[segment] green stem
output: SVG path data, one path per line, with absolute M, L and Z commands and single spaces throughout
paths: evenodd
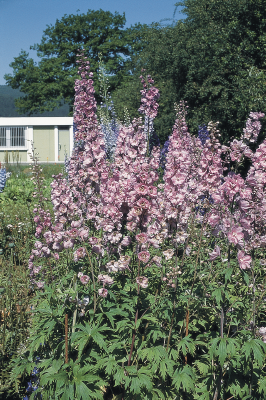
M 78 299 L 78 292 L 76 295 L 76 307 L 74 311 L 73 317 L 72 328 L 72 333 L 76 332 L 75 331 L 75 328 L 77 315 Z M 74 291 L 78 290 L 77 289 L 77 276 L 75 273 L 74 278 Z
M 97 303 L 96 294 L 96 288 L 94 276 L 94 272 L 93 267 L 90 256 L 86 248 L 86 252 L 89 259 L 89 261 L 91 268 L 92 279 L 93 283 L 94 293 L 94 314 L 96 310 L 96 301 Z

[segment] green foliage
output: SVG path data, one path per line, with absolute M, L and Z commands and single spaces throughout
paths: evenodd
M 64 15 L 61 20 L 57 20 L 54 26 L 50 25 L 45 30 L 40 44 L 36 44 L 30 48 L 36 51 L 41 60 L 36 64 L 25 51 L 21 51 L 20 55 L 10 64 L 13 69 L 13 75 L 9 74 L 5 75 L 6 83 L 14 89 L 18 89 L 25 94 L 15 101 L 19 113 L 29 113 L 51 111 L 55 108 L 60 106 L 63 100 L 73 106 L 74 90 L 74 83 L 77 76 L 76 56 L 79 49 L 84 49 L 84 53 L 91 60 L 91 71 L 95 72 L 98 67 L 98 55 L 100 52 L 108 73 L 112 75 L 110 81 L 112 91 L 128 72 L 128 59 L 137 48 L 136 44 L 137 40 L 134 32 L 138 27 L 127 30 L 123 29 L 126 21 L 126 16 L 101 10 L 88 10 L 87 14 L 73 15 Z M 98 94 L 98 87 L 96 81 L 96 91 Z
M 199 252 L 200 235 L 196 229 L 190 254 L 186 256 L 175 288 L 168 287 L 160 279 L 161 270 L 151 265 L 144 271 L 149 278 L 149 288 L 137 290 L 134 275 L 138 268 L 136 260 L 130 265 L 131 272 L 122 273 L 108 290 L 109 294 L 104 298 L 97 296 L 99 283 L 90 281 L 85 287 L 76 277 L 79 267 L 71 258 L 66 250 L 61 267 L 53 264 L 53 280 L 41 291 L 37 292 L 33 302 L 32 323 L 25 346 L 17 358 L 12 359 L 10 381 L 19 393 L 23 394 L 23 383 L 34 366 L 38 356 L 39 388 L 33 393 L 42 395 L 44 399 L 81 399 L 85 398 L 100 399 L 174 399 L 203 400 L 212 399 L 218 386 L 221 399 L 234 398 L 263 400 L 265 395 L 265 354 L 266 348 L 257 331 L 251 329 L 253 307 L 249 285 L 233 260 L 228 268 L 224 269 L 224 263 L 217 261 L 214 266 L 208 261 L 209 239 L 203 237 L 203 246 Z M 258 288 L 255 293 L 255 300 L 257 309 L 256 326 L 263 326 L 265 305 L 260 302 L 261 292 Z M 167 272 L 177 263 L 182 265 L 182 251 L 179 257 L 162 261 L 162 271 Z M 98 256 L 94 253 L 89 253 L 95 278 L 100 273 Z M 255 262 L 256 285 L 259 289 L 264 276 L 260 274 L 260 265 Z M 83 259 L 83 273 L 90 273 L 91 266 L 89 259 Z M 82 307 L 75 299 L 83 300 L 84 296 L 89 297 L 89 305 Z M 67 327 L 65 320 L 66 313 L 68 317 Z M 94 298 L 96 292 L 96 304 Z
M 122 95 L 124 103 L 130 110 L 128 103 L 132 101 L 139 89 L 137 79 L 141 68 L 146 68 L 147 72 L 151 74 L 161 94 L 159 112 L 155 122 L 155 129 L 162 142 L 166 140 L 171 132 L 175 116 L 173 104 L 182 100 L 186 100 L 189 107 L 187 120 L 191 132 L 196 133 L 199 125 L 206 124 L 210 121 L 220 121 L 219 127 L 223 142 L 227 142 L 233 137 L 239 137 L 250 111 L 264 111 L 266 106 L 265 99 L 265 84 L 266 80 L 265 71 L 265 44 L 266 4 L 265 0 L 183 0 L 175 5 L 187 18 L 166 27 L 156 23 L 143 32 L 144 49 L 135 60 L 136 68 L 134 77 L 128 83 L 123 83 L 121 88 L 117 88 L 117 94 Z M 122 87 L 128 89 L 129 93 L 122 93 Z
M 23 95 L 18 89 L 13 89 L 6 85 L 0 85 L 0 117 L 14 117 L 27 116 L 27 113 L 22 114 L 17 112 L 15 105 L 15 100 Z M 58 116 L 64 117 L 68 116 L 69 112 L 69 107 L 66 103 L 58 109 L 56 109 L 50 112 L 45 112 L 41 114 L 39 113 L 34 113 L 33 116 L 42 116 L 46 117 L 55 116 L 60 117 Z

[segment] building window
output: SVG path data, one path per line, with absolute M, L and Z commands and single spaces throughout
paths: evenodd
M 23 127 L 11 127 L 10 130 L 10 146 L 13 147 L 20 147 L 25 146 L 25 128 Z
M 2 146 L 6 147 L 6 128 L 4 127 L 0 127 L 0 146 Z
M 25 127 L 0 127 L 0 147 L 25 147 Z

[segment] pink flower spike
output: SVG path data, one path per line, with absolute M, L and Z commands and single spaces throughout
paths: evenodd
M 240 269 L 244 270 L 249 269 L 251 268 L 250 264 L 251 264 L 252 259 L 250 255 L 245 254 L 245 252 L 241 250 L 242 251 L 238 251 L 238 255 L 237 256 L 239 264 Z
M 149 251 L 141 251 L 143 252 L 139 252 L 138 255 L 138 259 L 143 262 L 146 263 L 147 263 L 150 257 L 150 255 Z
M 88 284 L 89 280 L 90 280 L 89 276 L 85 275 L 82 275 L 81 277 L 80 275 L 80 279 L 81 283 L 85 285 Z

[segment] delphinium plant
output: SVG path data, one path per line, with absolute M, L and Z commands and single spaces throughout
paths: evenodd
M 36 239 L 29 263 L 32 284 L 37 289 L 31 332 L 24 352 L 15 361 L 12 376 L 14 380 L 21 374 L 31 374 L 38 357 L 38 387 L 31 396 L 46 399 L 181 399 L 264 399 L 266 394 L 264 329 L 266 325 L 265 315 L 264 180 L 264 141 L 255 151 L 249 148 L 249 140 L 259 135 L 261 113 L 252 113 L 243 134 L 246 146 L 244 150 L 220 145 L 217 124 L 210 122 L 207 127 L 208 139 L 203 142 L 190 134 L 186 121 L 186 106 L 183 101 L 176 107 L 177 115 L 166 156 L 163 183 L 159 183 L 160 148 L 155 146 L 149 151 L 150 125 L 140 118 L 120 127 L 113 157 L 107 158 L 104 134 L 97 119 L 92 76 L 86 59 L 82 53 L 79 57 L 79 78 L 75 85 L 75 148 L 69 164 L 68 180 L 61 174 L 55 177 L 52 187 L 53 214 L 48 213 L 39 184 L 39 201 L 35 208 Z M 143 85 L 141 111 L 147 119 L 156 117 L 158 93 L 150 76 L 141 78 Z M 229 172 L 229 162 L 235 157 L 236 151 L 242 151 L 241 156 L 250 157 L 251 167 L 245 178 L 237 173 L 238 163 Z
M 6 170 L 5 168 L 1 168 L 0 171 L 0 192 L 2 192 L 5 186 L 6 182 Z
M 108 76 L 103 62 L 100 58 L 99 64 L 98 77 L 100 85 L 100 91 L 101 101 L 100 106 L 98 110 L 101 127 L 104 137 L 106 155 L 109 160 L 112 160 L 116 146 L 118 136 L 119 126 L 120 125 L 117 119 L 114 106 L 109 90 L 109 83 Z

